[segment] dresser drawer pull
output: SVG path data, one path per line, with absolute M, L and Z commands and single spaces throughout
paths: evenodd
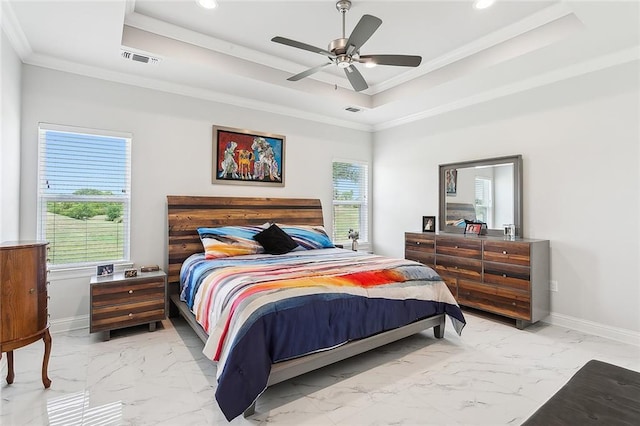
M 457 245 L 453 247 L 456 249 L 457 249 L 460 247 Z
M 516 306 L 516 302 L 512 302 L 512 305 L 515 306 Z
M 133 313 L 129 313 L 128 315 L 131 319 L 133 317 Z
M 129 290 L 128 292 L 129 294 L 133 294 L 135 292 L 133 290 Z
M 503 273 L 502 276 L 506 278 L 507 276 L 508 275 Z
M 505 255 L 508 254 L 506 250 L 503 250 L 502 253 L 503 254 Z
M 29 291 L 29 294 L 33 294 L 35 291 L 34 287 L 33 289 L 32 287 Z
M 416 245 L 420 245 L 420 244 L 419 240 L 417 243 L 416 241 Z

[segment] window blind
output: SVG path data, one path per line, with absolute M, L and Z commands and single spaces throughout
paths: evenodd
M 348 234 L 350 229 L 359 232 L 359 241 L 365 243 L 369 242 L 368 230 L 369 226 L 368 213 L 369 209 L 368 202 L 368 190 L 369 186 L 368 167 L 366 163 L 339 161 L 333 161 L 333 242 L 345 244 L 349 242 Z
M 131 135 L 47 124 L 39 125 L 38 208 L 38 238 L 49 242 L 49 264 L 54 265 L 72 265 L 124 261 L 129 259 L 130 213 L 130 179 Z

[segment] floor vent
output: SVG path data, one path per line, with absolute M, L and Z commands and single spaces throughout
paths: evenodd
M 155 57 L 147 55 L 126 50 L 121 50 L 121 57 L 124 59 L 144 63 L 156 65 L 160 62 L 160 58 Z
M 345 108 L 345 110 L 351 112 L 356 113 L 361 111 L 361 109 L 354 107 L 349 107 Z

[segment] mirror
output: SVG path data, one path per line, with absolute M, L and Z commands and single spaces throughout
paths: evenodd
M 439 228 L 441 232 L 464 233 L 465 220 L 487 223 L 487 230 L 482 234 L 502 236 L 504 231 L 504 225 L 514 224 L 516 236 L 522 237 L 522 156 L 518 155 L 480 160 L 439 165 Z

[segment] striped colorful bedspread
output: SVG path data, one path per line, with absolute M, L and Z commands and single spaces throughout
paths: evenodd
M 209 337 L 203 352 L 210 358 L 218 362 L 216 398 L 227 419 L 231 420 L 248 408 L 266 387 L 272 363 L 335 347 L 342 344 L 406 325 L 417 320 L 444 313 L 449 316 L 456 331 L 460 333 L 465 324 L 464 316 L 446 285 L 432 269 L 413 261 L 383 257 L 340 249 L 322 249 L 292 252 L 285 255 L 250 255 L 211 260 L 205 260 L 202 254 L 193 255 L 183 263 L 181 274 L 181 299 L 186 302 Z

